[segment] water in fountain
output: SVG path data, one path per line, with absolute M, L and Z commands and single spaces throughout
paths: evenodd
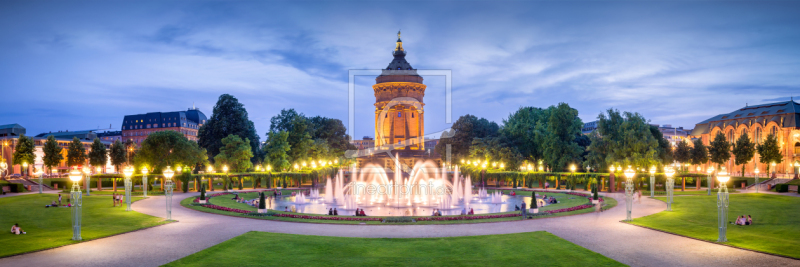
M 334 199 L 333 190 L 333 186 L 334 186 L 331 180 L 331 178 L 327 178 L 327 182 L 325 188 L 325 194 L 324 199 L 325 203 L 333 203 Z
M 308 198 L 311 199 L 316 199 L 320 198 L 319 194 L 319 190 L 315 188 L 309 190 L 309 194 Z
M 467 204 L 471 202 L 473 197 L 472 194 L 472 190 L 471 179 L 468 175 L 465 180 L 464 187 L 464 203 Z
M 502 199 L 502 193 L 499 191 L 495 191 L 491 196 L 491 203 L 494 204 L 498 204 L 503 202 Z
M 448 210 L 453 208 L 451 200 L 453 198 L 446 196 L 439 196 L 440 200 L 438 206 L 439 209 L 442 210 Z
M 453 191 L 451 195 L 453 204 L 454 203 L 458 203 L 461 199 L 462 197 L 462 193 L 464 189 L 461 185 L 460 179 L 456 174 L 458 173 L 454 173 L 453 186 Z
M 295 197 L 295 199 L 294 203 L 299 204 L 306 204 L 306 198 L 304 194 L 303 193 L 298 193 Z
M 480 188 L 478 192 L 478 198 L 483 199 L 487 198 L 489 197 L 485 188 Z
M 344 208 L 342 209 L 353 210 L 358 208 L 357 198 L 353 195 L 348 195 L 350 194 L 344 196 L 343 204 L 344 202 Z

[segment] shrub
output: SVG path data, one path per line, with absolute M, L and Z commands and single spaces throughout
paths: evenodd
M 536 199 L 536 195 L 535 191 L 533 192 L 532 193 L 532 198 L 530 208 L 535 209 L 539 208 L 538 207 L 538 204 Z
M 594 200 L 598 200 L 598 187 L 596 184 L 593 189 L 593 198 Z
M 407 217 L 403 216 L 405 217 L 389 217 L 385 218 L 384 223 L 410 223 L 414 222 L 413 218 L 411 217 Z
M 258 195 L 260 195 L 259 204 L 259 209 L 266 209 L 265 196 L 266 195 L 262 192 Z
M 201 185 L 201 189 L 200 200 L 206 200 L 206 194 L 205 185 L 203 185 L 205 184 Z
M 788 184 L 776 184 L 775 186 L 776 192 L 788 192 Z

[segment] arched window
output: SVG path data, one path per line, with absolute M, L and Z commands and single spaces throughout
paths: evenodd
M 776 135 L 777 133 L 777 126 L 772 126 L 770 130 L 770 134 L 772 135 Z
M 800 154 L 800 142 L 796 142 L 794 148 L 794 154 Z
M 398 118 L 402 116 L 400 115 L 403 113 L 399 112 L 398 112 L 397 116 L 398 114 Z
M 728 133 L 728 137 L 727 137 L 729 142 L 733 143 L 735 141 L 734 138 L 734 132 L 732 128 Z
M 760 127 L 758 128 L 756 128 L 755 133 L 755 137 L 754 135 L 755 141 L 754 139 L 755 143 L 756 143 L 760 144 L 762 140 L 762 131 Z

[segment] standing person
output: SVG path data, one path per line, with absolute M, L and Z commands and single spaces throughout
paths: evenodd
M 58 202 L 59 206 L 61 206 L 62 200 L 62 196 L 60 193 L 58 196 Z
M 637 190 L 637 202 L 640 203 L 641 203 L 641 198 L 642 194 L 641 190 Z
M 525 219 L 527 216 L 526 202 L 525 204 L 524 200 L 521 204 L 521 211 L 523 219 Z
M 116 207 L 116 194 L 114 193 L 112 193 L 112 206 L 115 207 Z

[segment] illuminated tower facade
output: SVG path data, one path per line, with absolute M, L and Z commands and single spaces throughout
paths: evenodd
M 423 83 L 423 79 L 411 65 L 405 59 L 406 52 L 403 48 L 399 31 L 398 37 L 393 55 L 394 59 L 382 72 L 376 79 L 376 83 L 373 87 L 376 99 L 375 106 L 375 146 L 378 147 L 393 144 L 403 146 L 396 149 L 417 150 L 424 150 L 424 104 L 423 99 L 426 87 Z

